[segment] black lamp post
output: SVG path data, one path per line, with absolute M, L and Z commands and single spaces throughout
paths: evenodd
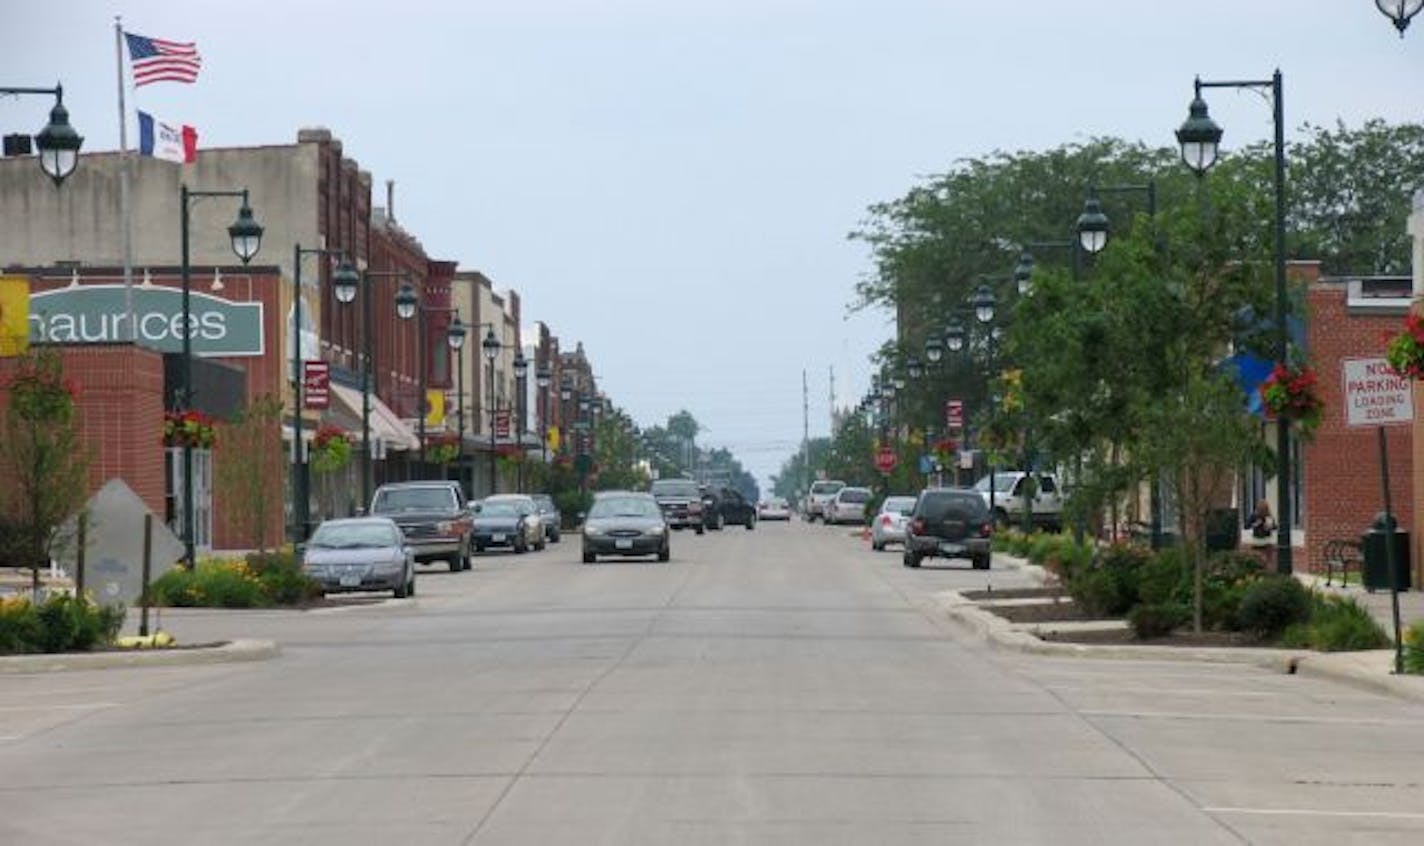
M 457 476 L 462 490 L 466 490 L 464 482 L 465 471 L 463 458 L 465 434 L 464 395 L 463 377 L 464 371 L 464 357 L 462 352 L 467 336 L 467 329 L 457 311 L 447 331 L 447 343 L 456 361 L 457 380 L 456 385 L 457 406 L 456 410 L 457 428 L 457 449 L 455 461 Z
M 205 197 L 241 197 L 242 202 L 237 219 L 228 228 L 231 248 L 245 266 L 260 249 L 263 228 L 257 224 L 249 207 L 247 190 L 235 191 L 193 191 L 184 184 L 180 186 L 181 287 L 182 332 L 182 353 L 177 404 L 180 412 L 191 409 L 192 391 L 191 285 L 190 252 L 190 206 L 193 199 Z M 185 565 L 191 570 L 195 564 L 195 531 L 193 485 L 192 446 L 185 441 L 182 456 L 183 480 L 183 534 L 185 550 L 184 557 Z M 73 167 L 72 161 L 68 170 L 56 178 L 56 185 Z
M 1424 6 L 1424 0 L 1375 0 L 1377 8 L 1385 15 L 1389 17 L 1402 38 L 1412 18 L 1419 13 Z
M 488 363 L 488 387 L 490 426 L 490 455 L 489 466 L 491 478 L 491 493 L 498 493 L 496 435 L 496 397 L 494 381 L 495 377 L 495 362 L 503 346 L 495 334 L 491 324 L 480 346 Z
M 417 319 L 418 363 L 418 400 L 417 404 L 420 474 L 422 478 L 426 475 L 427 359 L 427 325 L 426 314 L 430 311 L 450 311 L 451 309 L 431 309 L 423 305 L 413 285 L 407 282 L 401 285 L 395 296 L 396 315 L 403 320 Z M 447 331 L 447 342 L 454 350 L 463 345 L 465 329 L 457 314 Z M 458 343 L 454 337 L 458 331 L 459 337 Z
M 373 461 L 370 424 L 371 410 L 372 361 L 374 353 L 374 338 L 372 302 L 374 295 L 372 280 L 377 277 L 409 277 L 407 271 L 367 271 L 360 278 L 350 278 L 339 272 L 333 276 L 333 288 L 336 299 L 343 307 L 354 301 L 359 287 L 358 281 L 364 280 L 366 293 L 362 300 L 363 344 L 366 348 L 362 356 L 362 451 L 363 455 L 362 476 L 363 501 L 369 503 L 373 492 Z
M 58 83 L 54 88 L 32 87 L 0 87 L 0 94 L 16 95 L 29 94 L 55 96 L 55 104 L 51 110 L 49 121 L 34 138 L 41 168 L 58 187 L 77 165 L 78 155 L 83 140 L 69 123 L 67 108 L 62 104 L 63 88 Z
M 976 321 L 987 329 L 987 361 L 989 373 L 992 378 L 995 355 L 995 344 L 997 337 L 992 324 L 996 315 L 997 300 L 989 284 L 980 284 L 976 289 L 971 299 L 971 304 Z M 995 519 L 996 479 L 997 466 L 991 451 L 988 456 L 989 492 L 989 507 L 991 519 Z M 990 385 L 987 398 L 991 417 L 995 412 L 996 405 L 992 385 Z M 960 347 L 963 347 L 961 335 Z
M 1273 106 L 1274 142 L 1274 239 L 1276 364 L 1283 366 L 1289 361 L 1289 341 L 1285 243 L 1285 165 L 1283 83 L 1281 72 L 1277 69 L 1269 80 L 1203 82 L 1198 76 L 1194 82 L 1194 97 L 1189 108 L 1189 117 L 1176 132 L 1183 161 L 1200 177 L 1217 161 L 1223 130 L 1210 117 L 1201 91 L 1206 88 L 1241 88 L 1269 90 Z M 1292 501 L 1291 497 L 1292 461 L 1290 423 L 1286 416 L 1278 416 L 1276 429 L 1278 450 L 1277 567 L 1279 574 L 1292 573 Z
M 551 373 L 547 360 L 540 362 L 536 369 L 536 383 L 540 391 L 540 406 L 539 411 L 540 419 L 541 457 L 543 464 L 547 466 L 547 439 L 549 403 L 549 388 L 551 381 Z
M 517 476 L 517 490 L 522 493 L 525 487 L 524 472 L 524 449 L 523 436 L 525 429 L 526 401 L 528 362 L 524 356 L 522 350 L 517 350 L 513 362 L 513 369 L 516 385 L 516 418 L 515 435 L 519 450 L 519 458 Z
M 292 414 L 293 438 L 292 478 L 293 516 L 292 538 L 295 545 L 305 539 L 310 517 L 309 508 L 309 480 L 302 442 L 303 380 L 303 359 L 301 347 L 302 325 L 302 260 L 306 255 L 340 256 L 342 260 L 332 278 L 333 287 L 338 291 L 352 292 L 359 283 L 359 275 L 346 258 L 344 250 L 321 248 L 304 248 L 294 243 L 293 274 L 294 286 L 293 301 L 292 348 L 293 410 Z M 247 208 L 244 190 L 244 210 L 250 220 L 251 214 Z

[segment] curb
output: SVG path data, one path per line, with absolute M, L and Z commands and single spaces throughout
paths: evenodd
M 235 640 L 217 646 L 170 649 L 127 650 L 6 656 L 0 657 L 0 675 L 134 667 L 214 664 L 266 660 L 280 655 L 280 647 L 274 641 L 252 640 Z
M 1362 653 L 1319 653 L 1311 651 L 1252 648 L 1179 647 L 1141 645 L 1094 645 L 1044 641 L 1026 632 L 1014 629 L 1012 623 L 979 607 L 956 591 L 948 591 L 935 597 L 949 619 L 978 639 L 995 648 L 1042 656 L 1129 660 L 1188 661 L 1207 663 L 1251 665 L 1286 674 L 1297 674 L 1330 680 L 1362 689 L 1416 702 L 1424 702 L 1424 678 L 1401 677 L 1391 674 L 1392 650 L 1373 650 Z

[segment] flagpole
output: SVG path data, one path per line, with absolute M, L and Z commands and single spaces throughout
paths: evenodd
M 127 338 L 131 343 L 137 339 L 133 298 L 133 276 L 132 235 L 130 197 L 130 158 L 127 144 L 125 95 L 123 61 L 123 36 L 121 16 L 115 15 L 116 59 L 120 149 L 119 214 L 122 228 L 124 301 L 126 321 Z

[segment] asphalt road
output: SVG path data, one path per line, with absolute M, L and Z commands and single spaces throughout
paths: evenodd
M 239 636 L 277 639 L 284 654 L 261 663 L 0 676 L 0 844 L 611 844 L 838 843 L 1131 844 L 1416 844 L 1424 842 L 1424 708 L 1316 680 L 1233 665 L 1042 658 L 985 649 L 944 618 L 934 594 L 951 588 L 1014 585 L 1025 577 L 1013 570 L 904 569 L 896 552 L 875 554 L 845 530 L 793 523 L 674 537 L 673 561 L 579 564 L 576 536 L 542 553 L 483 555 L 472 573 L 421 572 L 417 598 L 310 612 L 190 612 L 166 614 L 164 624 L 186 642 Z

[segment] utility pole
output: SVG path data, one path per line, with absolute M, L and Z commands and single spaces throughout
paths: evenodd
M 829 375 L 828 405 L 830 433 L 834 436 L 836 430 L 835 407 L 835 385 L 834 366 L 828 367 Z
M 807 374 L 803 367 L 802 379 L 803 383 L 803 436 L 802 449 L 804 476 L 803 491 L 808 492 L 810 484 L 809 425 L 809 396 Z

